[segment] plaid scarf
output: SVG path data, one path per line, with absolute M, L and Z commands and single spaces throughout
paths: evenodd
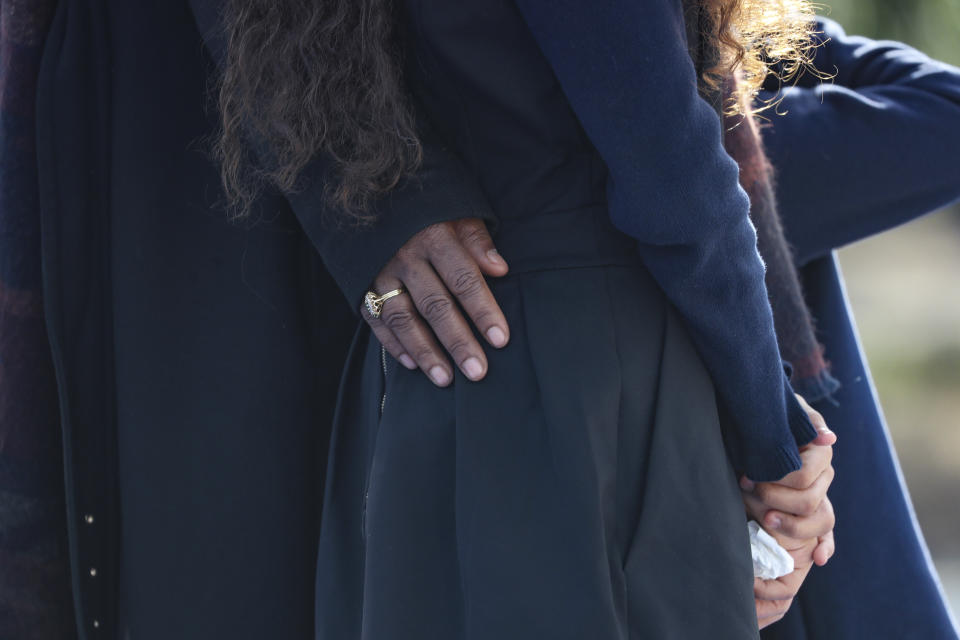
M 814 320 L 804 299 L 801 282 L 790 247 L 785 237 L 777 206 L 773 168 L 766 155 L 757 122 L 753 116 L 723 115 L 723 106 L 729 104 L 737 79 L 732 78 L 716 88 L 706 81 L 704 71 L 713 67 L 720 55 L 716 45 L 702 34 L 716 32 L 715 26 L 699 0 L 683 0 L 684 14 L 689 52 L 697 71 L 699 93 L 723 117 L 725 149 L 740 167 L 740 183 L 750 197 L 750 217 L 757 231 L 759 252 L 766 266 L 765 281 L 772 310 L 776 334 L 782 359 L 790 364 L 793 371 L 791 381 L 792 388 L 809 402 L 825 399 L 832 400 L 831 395 L 841 385 L 831 374 L 821 346 L 816 338 Z
M 757 123 L 754 117 L 727 115 L 724 120 L 726 150 L 739 164 L 741 185 L 749 195 L 751 205 L 750 216 L 757 230 L 759 252 L 766 265 L 765 279 L 774 319 L 775 328 L 782 358 L 793 366 L 791 383 L 795 391 L 811 402 L 826 398 L 839 388 L 839 382 L 830 375 L 828 364 L 823 355 L 823 348 L 816 339 L 814 320 L 805 302 L 800 281 L 791 250 L 786 240 L 777 207 L 773 167 L 767 159 Z M 726 94 L 729 99 L 729 87 Z

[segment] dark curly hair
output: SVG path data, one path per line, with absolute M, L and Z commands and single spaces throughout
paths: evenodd
M 295 190 L 300 172 L 319 151 L 333 159 L 336 178 L 327 185 L 327 202 L 357 222 L 369 218 L 371 201 L 418 167 L 422 154 L 401 76 L 400 53 L 393 29 L 396 22 L 391 0 L 227 0 L 224 15 L 227 43 L 226 67 L 219 84 L 219 104 L 222 126 L 214 151 L 221 164 L 222 182 L 237 215 L 248 215 L 252 201 L 267 184 L 287 193 Z
M 317 152 L 326 152 L 335 164 L 334 177 L 326 187 L 328 204 L 355 223 L 372 219 L 371 202 L 418 168 L 422 154 L 401 72 L 400 50 L 395 33 L 396 18 L 391 0 L 227 0 L 224 18 L 227 40 L 227 62 L 218 90 L 223 126 L 215 146 L 228 199 L 240 216 L 248 214 L 253 199 L 268 185 L 288 193 L 295 190 L 300 173 Z M 809 56 L 813 11 L 808 0 L 695 0 L 711 18 L 711 33 L 703 34 L 720 53 L 717 65 L 704 71 L 706 83 L 716 85 L 731 77 L 739 77 L 730 110 L 749 110 L 750 99 L 768 72 L 771 63 L 791 74 L 804 66 Z

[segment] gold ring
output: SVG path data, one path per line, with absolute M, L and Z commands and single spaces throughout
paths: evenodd
M 381 316 L 383 305 L 386 300 L 406 292 L 403 286 L 380 295 L 378 295 L 372 291 L 368 291 L 365 296 L 364 301 L 365 306 L 372 318 L 377 319 Z

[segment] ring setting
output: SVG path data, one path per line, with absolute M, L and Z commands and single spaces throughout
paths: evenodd
M 380 295 L 372 291 L 368 291 L 364 298 L 364 304 L 371 317 L 375 319 L 380 318 L 382 311 L 384 302 L 389 299 L 406 292 L 404 287 L 400 287 Z

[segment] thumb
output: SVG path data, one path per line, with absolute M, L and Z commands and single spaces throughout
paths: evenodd
M 825 427 L 822 431 L 818 428 L 818 435 L 814 440 L 810 442 L 811 445 L 824 446 L 833 446 L 837 441 L 837 435 Z
M 813 445 L 822 446 L 831 446 L 835 444 L 837 440 L 836 434 L 830 430 L 823 416 L 817 411 L 811 407 L 803 397 L 798 394 L 794 394 L 802 408 L 807 414 L 808 418 L 817 431 L 817 436 L 807 446 Z
M 821 414 L 810 408 L 808 415 L 817 432 L 817 436 L 810 442 L 811 445 L 824 446 L 833 446 L 837 441 L 837 435 L 829 428 Z

